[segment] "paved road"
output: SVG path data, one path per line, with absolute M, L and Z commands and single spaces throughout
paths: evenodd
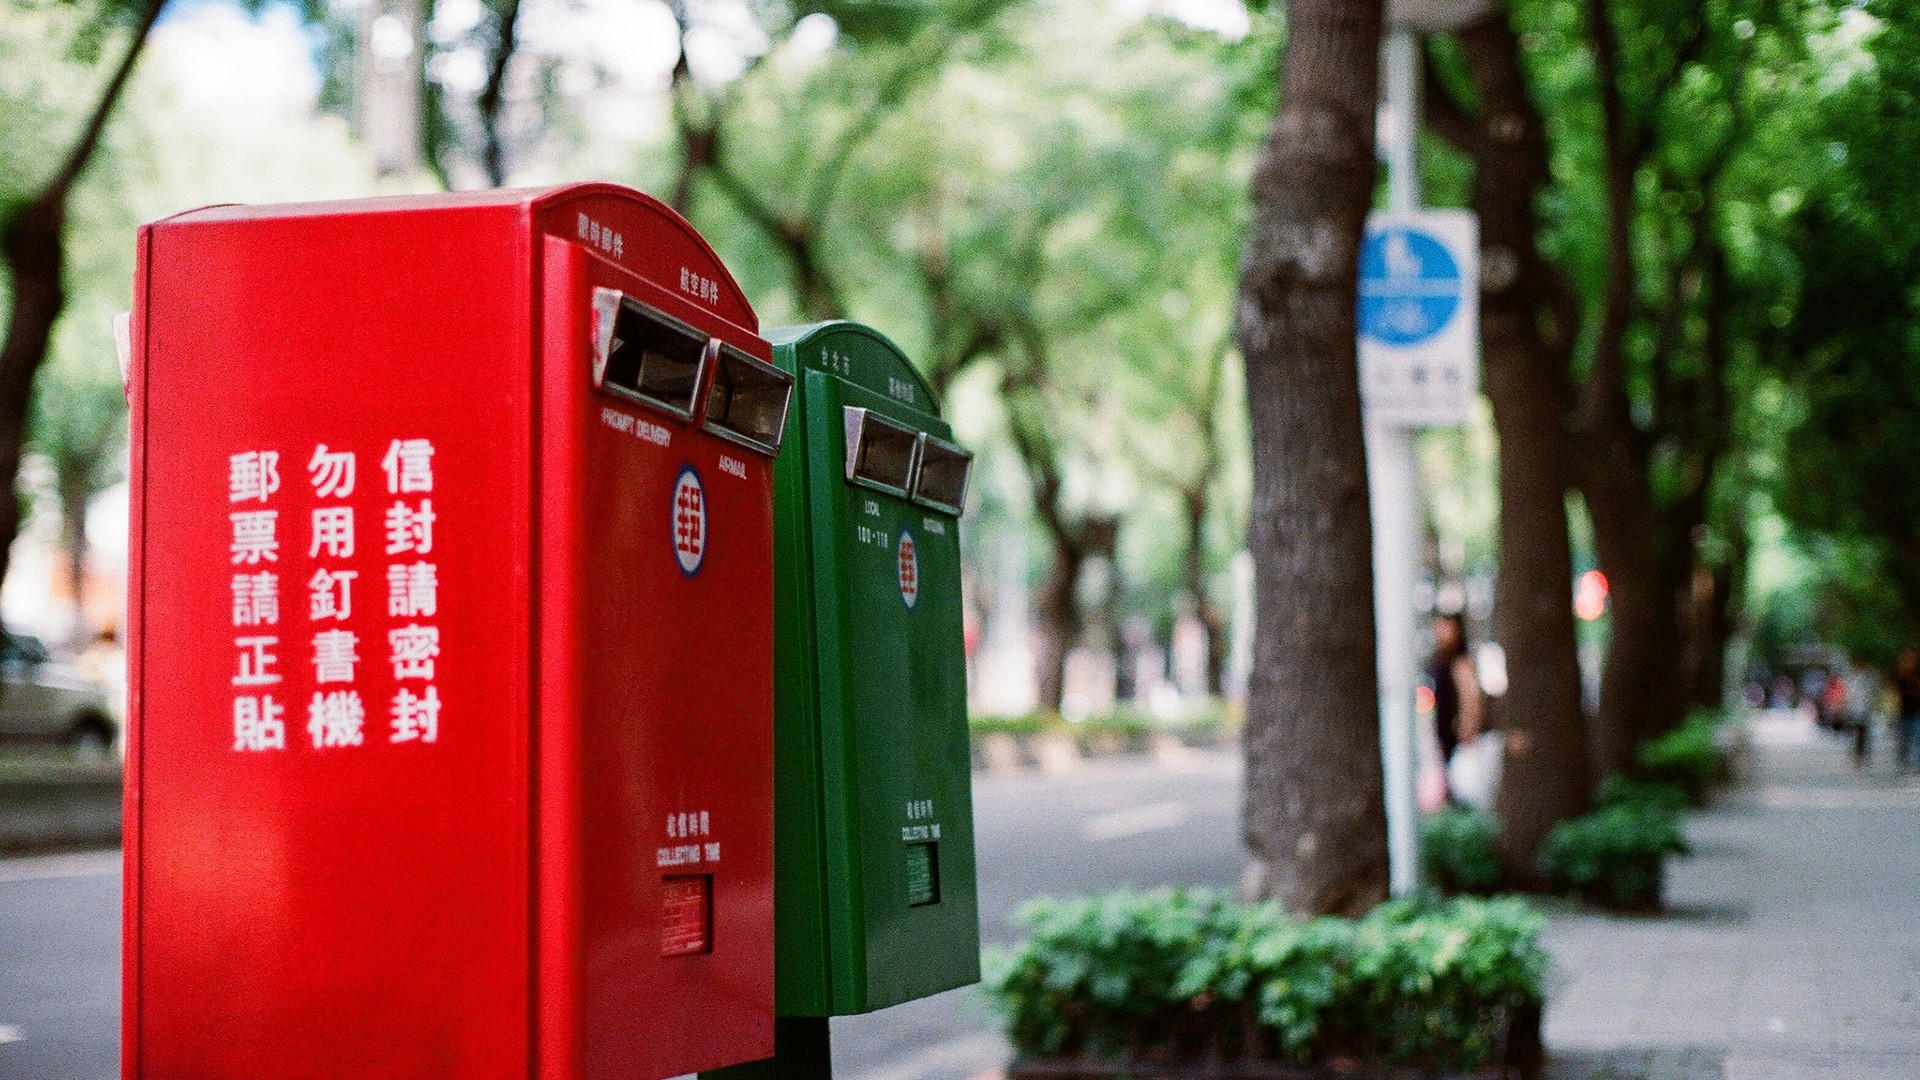
M 1007 917 L 1022 901 L 1041 893 L 1172 882 L 1229 884 L 1238 875 L 1238 767 L 1231 754 L 1198 753 L 1173 761 L 1122 759 L 1088 763 L 1065 775 L 978 775 L 975 782 L 983 934 L 989 942 L 1011 941 Z M 117 852 L 0 861 L 0 1080 L 107 1080 L 118 1075 L 119 858 Z M 842 1080 L 964 1080 L 1003 1063 L 1006 1049 L 963 990 L 865 1016 L 833 1021 L 836 1074 Z
M 0 861 L 0 1077 L 42 1080 L 101 1080 L 118 1074 L 120 860 L 117 852 Z

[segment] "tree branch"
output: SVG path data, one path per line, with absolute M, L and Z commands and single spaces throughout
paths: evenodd
M 0 228 L 0 249 L 11 277 L 11 302 L 4 339 L 0 344 L 0 478 L 5 478 L 0 499 L 0 579 L 4 579 L 12 540 L 20 526 L 20 501 L 11 495 L 21 459 L 33 383 L 50 347 L 52 332 L 66 303 L 64 230 L 69 196 L 99 147 L 107 122 L 120 99 L 166 1 L 150 0 L 141 10 L 126 51 L 61 165 L 32 198 L 17 207 Z
M 1590 425 L 1610 410 L 1625 413 L 1625 363 L 1624 338 L 1631 311 L 1633 289 L 1632 232 L 1634 160 L 1620 87 L 1619 39 L 1606 0 L 1587 0 L 1587 28 L 1603 115 L 1603 162 L 1607 212 L 1606 235 L 1606 274 L 1593 358 L 1583 392 L 1583 409 Z
M 106 124 L 118 102 L 167 0 L 147 0 L 136 24 L 127 50 L 88 118 L 80 136 L 58 170 L 49 180 L 36 198 L 41 201 L 63 202 L 91 159 L 103 135 Z
M 825 215 L 846 166 L 860 146 L 871 137 L 888 114 L 902 106 L 909 88 L 936 69 L 933 65 L 923 62 L 915 50 L 909 50 L 908 55 L 898 61 L 890 77 L 858 119 L 842 132 L 829 156 L 816 173 L 811 193 L 805 204 L 806 220 L 818 221 Z
M 506 178 L 505 154 L 499 123 L 504 103 L 506 72 L 518 45 L 517 22 L 521 7 L 521 0 L 506 0 L 506 6 L 498 17 L 499 24 L 487 79 L 475 103 L 481 120 L 483 136 L 482 162 L 492 187 L 503 186 Z

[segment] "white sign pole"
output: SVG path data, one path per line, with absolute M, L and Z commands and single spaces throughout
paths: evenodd
M 1370 415 L 1367 424 L 1367 459 L 1373 527 L 1374 592 L 1382 756 L 1384 769 L 1391 892 L 1402 896 L 1414 890 L 1419 882 L 1414 700 L 1419 641 L 1413 601 L 1416 582 L 1419 512 L 1419 492 L 1413 428 Z M 1420 208 L 1416 136 L 1419 110 L 1417 39 L 1411 30 L 1398 26 L 1386 38 L 1382 70 L 1386 120 L 1391 126 L 1382 141 L 1388 165 L 1389 211 L 1399 214 Z

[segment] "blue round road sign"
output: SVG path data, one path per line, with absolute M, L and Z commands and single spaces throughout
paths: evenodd
M 1372 232 L 1364 240 L 1360 258 L 1358 321 L 1361 334 L 1385 345 L 1403 347 L 1419 345 L 1442 333 L 1460 308 L 1464 284 L 1458 263 L 1445 246 L 1430 234 L 1399 225 Z

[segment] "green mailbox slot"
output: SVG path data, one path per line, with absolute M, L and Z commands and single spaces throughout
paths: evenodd
M 775 471 L 776 1013 L 784 1018 L 860 1014 L 978 981 L 979 951 L 958 532 L 971 456 L 956 446 L 923 380 L 894 345 L 872 329 L 844 321 L 767 331 L 777 365 L 796 376 L 794 426 Z

